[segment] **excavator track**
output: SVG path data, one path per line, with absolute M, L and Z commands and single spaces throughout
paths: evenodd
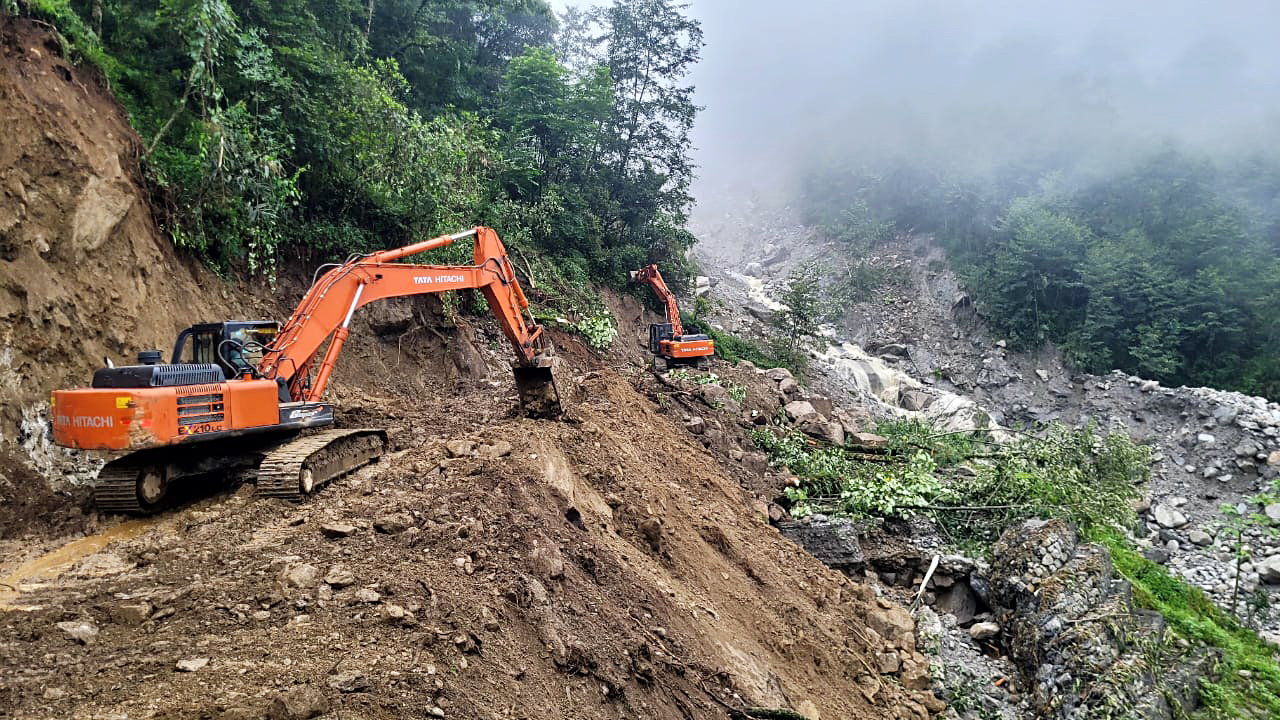
M 101 469 L 94 485 L 93 496 L 95 507 L 99 512 L 109 513 L 143 514 L 146 510 L 139 499 L 137 483 L 142 467 L 134 464 L 109 463 Z
M 261 496 L 299 499 L 321 484 L 359 468 L 382 455 L 386 451 L 387 440 L 385 431 L 378 429 L 356 429 L 352 430 L 331 430 L 303 436 L 273 450 L 266 455 L 259 466 L 257 476 L 257 494 Z

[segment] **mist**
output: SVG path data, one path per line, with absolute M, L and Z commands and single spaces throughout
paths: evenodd
M 1211 4 L 1186 0 L 1148 2 L 1091 0 L 1063 3 L 988 0 L 907 2 L 815 0 L 790 3 L 693 0 L 688 11 L 702 22 L 707 44 L 692 78 L 702 112 L 693 132 L 700 178 L 693 192 L 703 213 L 742 193 L 785 193 L 799 174 L 822 162 L 896 159 L 945 165 L 953 172 L 983 173 L 1007 163 L 1031 162 L 1077 169 L 1109 163 L 1138 150 L 1167 143 L 1217 150 L 1263 145 L 1278 136 L 1280 57 L 1273 32 L 1280 24 L 1280 4 L 1235 0 Z

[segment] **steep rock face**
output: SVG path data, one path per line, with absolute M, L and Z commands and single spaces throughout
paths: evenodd
M 1109 552 L 1100 546 L 1080 543 L 1072 529 L 1064 521 L 1029 521 L 1009 529 L 993 548 L 986 600 L 995 608 L 1006 649 L 1023 674 L 1033 705 L 1041 717 L 1091 717 L 1107 708 L 1129 708 L 1137 718 L 1167 720 L 1176 717 L 1170 698 L 1176 699 L 1181 710 L 1191 710 L 1197 705 L 1196 678 L 1207 673 L 1210 664 L 1205 657 L 1168 657 L 1160 644 L 1165 625 L 1160 615 L 1135 609 L 1128 584 L 1113 576 Z

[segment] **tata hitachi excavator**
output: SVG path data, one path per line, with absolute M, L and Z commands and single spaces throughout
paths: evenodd
M 350 257 L 344 262 L 326 266 L 283 327 L 275 321 L 232 321 L 194 325 L 178 334 L 169 363 L 162 364 L 160 350 L 140 351 L 137 365 L 97 369 L 90 388 L 54 391 L 50 402 L 54 443 L 68 448 L 129 452 L 103 466 L 94 488 L 96 506 L 104 512 L 149 513 L 161 505 L 171 484 L 184 478 L 255 474 L 258 495 L 299 499 L 320 484 L 377 459 L 387 448 L 384 429 L 318 429 L 334 425 L 333 406 L 321 400 L 358 308 L 379 299 L 475 288 L 483 294 L 516 353 L 514 368 L 521 403 L 527 416 L 554 417 L 560 413 L 560 397 L 551 371 L 556 360 L 541 326 L 535 322 L 499 236 L 490 228 L 478 227 L 399 248 Z M 474 236 L 474 266 L 411 265 L 395 261 Z
M 668 368 L 682 364 L 704 365 L 706 358 L 714 354 L 714 342 L 705 334 L 685 334 L 675 296 L 667 286 L 655 263 L 629 274 L 630 282 L 650 285 L 664 305 L 665 322 L 650 324 L 649 351 L 655 355 L 655 365 L 660 358 Z

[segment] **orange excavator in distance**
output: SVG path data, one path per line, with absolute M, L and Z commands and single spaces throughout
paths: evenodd
M 160 506 L 172 484 L 181 479 L 256 472 L 257 494 L 298 499 L 320 484 L 373 461 L 387 450 L 386 431 L 379 429 L 334 429 L 304 432 L 334 424 L 333 406 L 320 400 L 348 335 L 353 312 L 378 299 L 477 288 L 484 296 L 516 353 L 515 374 L 523 411 L 534 418 L 560 415 L 560 398 L 552 375 L 552 347 L 528 310 L 529 305 L 496 231 L 478 227 L 394 249 L 353 257 L 325 267 L 282 328 L 276 321 L 232 321 L 194 325 L 178 334 L 169 364 L 162 364 L 160 350 L 140 351 L 137 365 L 97 369 L 90 388 L 54 391 L 51 401 L 52 431 L 56 445 L 87 450 L 130 451 L 102 468 L 94 489 L 96 506 L 106 512 L 147 513 Z M 416 265 L 395 261 L 474 236 L 474 266 Z
M 668 368 L 682 364 L 691 364 L 701 367 L 705 362 L 705 358 L 714 354 L 714 342 L 705 334 L 685 334 L 675 296 L 667 286 L 655 263 L 639 270 L 629 272 L 631 283 L 645 283 L 651 286 L 664 305 L 666 322 L 650 324 L 649 351 L 655 355 L 655 364 L 659 358 L 664 360 Z

